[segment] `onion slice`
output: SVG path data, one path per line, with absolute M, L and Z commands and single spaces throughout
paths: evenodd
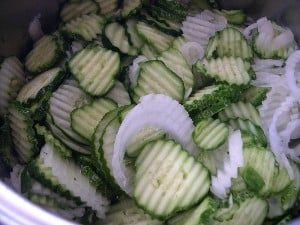
M 299 103 L 300 101 L 300 88 L 297 84 L 297 80 L 300 80 L 298 76 L 300 76 L 300 75 L 299 71 L 297 72 L 299 73 L 295 72 L 298 70 L 300 70 L 300 50 L 297 50 L 290 55 L 286 62 L 286 77 L 288 85 L 290 88 L 292 93 Z
M 137 84 L 138 75 L 140 70 L 140 68 L 139 64 L 143 62 L 148 61 L 148 60 L 145 56 L 142 55 L 138 56 L 138 57 L 134 59 L 132 64 L 129 68 L 129 78 L 131 86 L 131 88 L 134 88 Z
M 238 174 L 238 168 L 243 166 L 244 164 L 243 153 L 243 143 L 240 130 L 233 131 L 229 138 L 228 143 L 229 158 L 225 157 L 224 162 L 224 168 L 217 171 L 217 176 L 212 176 L 211 182 L 212 180 L 211 190 L 216 196 L 222 199 L 224 199 L 229 191 L 229 189 L 231 186 L 231 178 L 236 178 Z
M 196 63 L 197 61 L 198 60 L 203 58 L 204 54 L 204 49 L 199 43 L 195 42 L 187 42 L 180 47 L 180 51 L 186 60 L 189 65 L 192 65 Z
M 132 196 L 133 190 L 133 177 L 126 173 L 126 171 L 123 159 L 125 154 L 126 146 L 129 140 L 137 133 L 144 128 L 149 126 L 159 128 L 163 130 L 172 138 L 180 144 L 190 153 L 195 156 L 199 155 L 199 151 L 192 138 L 192 133 L 194 126 L 192 121 L 184 107 L 176 101 L 169 97 L 161 94 L 151 94 L 144 96 L 140 99 L 140 103 L 136 106 L 127 114 L 120 127 L 115 140 L 112 162 L 113 168 L 113 174 L 115 179 L 119 185 L 128 195 Z
M 278 131 L 277 126 L 277 125 L 280 121 L 281 115 L 286 112 L 290 110 L 290 108 L 294 106 L 295 100 L 292 96 L 288 96 L 285 100 L 275 112 L 271 123 L 269 127 L 269 138 L 271 150 L 272 150 L 279 164 L 287 169 L 289 175 L 293 180 L 294 178 L 294 174 L 289 161 L 288 162 L 287 154 L 288 144 L 289 140 L 286 139 L 281 136 Z

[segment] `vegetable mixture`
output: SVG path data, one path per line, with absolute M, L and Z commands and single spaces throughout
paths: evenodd
M 141 0 L 106 1 L 102 0 L 70 0 L 62 5 L 60 13 L 61 21 L 55 32 L 46 34 L 40 29 L 39 17 L 30 25 L 30 34 L 35 41 L 32 48 L 25 58 L 20 60 L 14 56 L 3 59 L 0 65 L 0 162 L 10 173 L 10 177 L 3 179 L 16 191 L 47 210 L 67 219 L 84 224 L 150 224 L 187 225 L 210 224 L 284 224 L 299 216 L 300 202 L 300 52 L 290 29 L 264 17 L 256 21 L 246 16 L 242 10 L 225 10 L 220 8 L 216 2 L 210 1 L 199 4 L 195 1 L 184 4 L 176 0 L 157 0 L 151 4 Z

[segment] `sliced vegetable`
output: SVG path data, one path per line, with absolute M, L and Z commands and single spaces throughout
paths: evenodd
M 160 140 L 151 142 L 145 146 L 136 161 L 136 172 L 134 182 L 134 190 L 133 195 L 138 205 L 146 210 L 150 214 L 159 218 L 166 218 L 170 217 L 180 210 L 191 208 L 194 204 L 198 203 L 209 190 L 210 182 L 207 169 L 203 167 L 201 163 L 196 161 L 192 156 L 182 149 L 180 145 L 171 140 Z
M 123 121 L 119 129 L 115 140 L 113 156 L 112 160 L 113 168 L 112 172 L 116 180 L 120 186 L 127 194 L 132 195 L 133 187 L 133 177 L 128 177 L 123 161 L 127 143 L 134 135 L 142 129 L 150 126 L 160 128 L 182 145 L 184 149 L 195 155 L 199 154 L 197 148 L 193 142 L 192 137 L 193 124 L 187 113 L 182 106 L 177 101 L 173 100 L 169 97 L 159 94 L 151 94 L 141 98 L 140 103 L 129 112 Z M 177 124 L 173 122 L 177 120 Z
M 103 48 L 98 44 L 93 44 L 88 47 L 80 51 L 73 56 L 69 62 L 68 65 L 71 72 L 79 82 L 79 85 L 88 93 L 94 96 L 100 96 L 105 94 L 113 87 L 115 80 L 115 76 L 119 73 L 120 67 L 120 58 L 117 53 L 107 49 Z M 89 61 L 89 63 L 85 62 Z

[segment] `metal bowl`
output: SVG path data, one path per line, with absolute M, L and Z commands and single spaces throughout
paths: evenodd
M 27 31 L 30 22 L 36 15 L 41 14 L 42 29 L 47 32 L 55 29 L 58 22 L 58 14 L 61 3 L 65 0 L 29 0 L 25 1 L 15 0 L 0 0 L 0 56 L 7 57 L 13 55 L 22 58 L 32 45 L 31 41 Z M 75 224 L 58 217 L 40 208 L 14 192 L 10 187 L 6 185 L 0 180 L 0 224 L 29 225 L 51 225 L 55 224 L 68 225 Z M 300 1 L 294 0 L 266 0 L 262 1 L 250 0 L 219 0 L 220 5 L 226 9 L 243 9 L 251 16 L 255 19 L 264 16 L 275 20 L 281 24 L 290 27 L 293 32 L 298 43 L 300 43 L 300 28 L 299 24 L 300 18 Z M 300 225 L 300 218 L 289 223 L 289 225 Z M 0 166 L 0 178 L 7 175 Z

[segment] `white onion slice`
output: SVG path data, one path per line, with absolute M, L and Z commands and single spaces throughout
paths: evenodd
M 254 24 L 251 24 L 247 27 L 244 29 L 243 34 L 246 38 L 248 40 L 250 40 L 252 36 L 252 34 L 251 36 L 253 30 L 257 29 L 257 25 L 258 27 L 257 23 L 252 23 Z
M 288 47 L 294 43 L 294 36 L 292 32 L 288 29 L 287 29 L 273 39 L 272 44 L 272 48 L 273 50 L 277 50 L 283 48 Z
M 299 80 L 300 73 L 297 73 L 296 70 L 299 70 L 300 60 L 300 50 L 293 52 L 289 57 L 286 62 L 286 76 L 288 85 L 290 88 L 292 93 L 297 100 L 299 103 L 300 101 L 300 88 L 298 83 L 297 85 L 297 80 Z
M 132 64 L 129 68 L 129 78 L 131 85 L 132 88 L 136 86 L 137 85 L 137 81 L 140 68 L 139 64 L 148 60 L 145 56 L 141 55 L 139 56 L 138 57 L 134 59 Z
M 275 86 L 273 85 L 282 81 L 282 77 L 278 75 L 266 72 L 256 72 L 256 79 L 251 81 L 251 84 L 257 86 L 266 87 L 270 87 Z
M 290 121 L 286 127 L 286 129 L 284 131 L 280 132 L 280 134 L 283 138 L 287 140 L 294 139 L 300 139 L 300 119 L 295 120 L 291 121 Z
M 276 59 L 262 59 L 256 58 L 254 61 L 254 65 L 252 65 L 252 69 L 257 68 L 257 70 L 264 69 L 264 68 L 281 67 L 284 65 L 284 60 Z
M 195 42 L 187 42 L 180 47 L 180 51 L 186 60 L 189 65 L 191 65 L 195 64 L 197 60 L 202 59 L 204 55 L 204 49 L 199 43 Z
M 263 101 L 262 105 L 259 109 L 259 112 L 262 119 L 262 128 L 263 128 L 266 135 L 268 135 L 269 131 L 269 127 L 273 119 L 274 114 L 277 109 L 286 98 L 289 94 L 289 90 L 287 86 L 286 81 L 287 80 L 283 79 L 281 81 L 277 83 L 273 83 L 272 90 L 268 93 L 267 94 L 267 98 Z
M 294 105 L 295 101 L 294 97 L 288 96 L 284 102 L 281 105 L 275 112 L 271 123 L 269 127 L 269 140 L 271 149 L 273 152 L 279 164 L 287 169 L 289 175 L 292 179 L 294 178 L 294 174 L 289 161 L 288 160 L 286 155 L 286 151 L 288 148 L 288 144 L 289 140 L 284 139 L 279 133 L 277 129 L 277 125 L 282 114 L 289 110 Z
M 132 195 L 133 191 L 133 177 L 126 174 L 125 166 L 123 161 L 126 147 L 126 145 L 133 136 L 142 129 L 149 126 L 159 128 L 163 130 L 180 144 L 195 157 L 199 154 L 199 150 L 194 143 L 192 137 L 192 133 L 194 126 L 192 121 L 182 105 L 176 101 L 169 97 L 161 94 L 150 94 L 145 96 L 140 99 L 140 103 L 136 106 L 127 114 L 120 127 L 115 140 L 112 162 L 114 166 L 112 171 L 115 179 L 123 190 L 129 195 Z
M 218 197 L 222 199 L 224 199 L 229 191 L 229 189 L 231 186 L 231 178 L 236 178 L 238 173 L 238 168 L 243 166 L 244 164 L 243 153 L 243 143 L 240 130 L 235 130 L 237 131 L 232 132 L 230 136 L 229 135 L 228 145 L 229 159 L 225 157 L 223 160 L 224 164 L 223 165 L 223 169 L 219 169 L 217 172 L 217 176 L 212 176 L 212 180 L 211 191 Z

